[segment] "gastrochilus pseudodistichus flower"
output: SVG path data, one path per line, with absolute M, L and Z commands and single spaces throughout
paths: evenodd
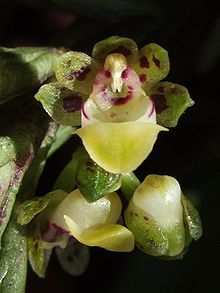
M 84 53 L 70 51 L 62 55 L 58 60 L 55 66 L 55 75 L 58 81 L 42 86 L 36 96 L 50 116 L 59 123 L 65 125 L 82 126 L 74 132 L 80 136 L 85 147 L 90 156 L 96 163 L 109 172 L 116 173 L 128 172 L 136 169 L 150 153 L 160 131 L 168 130 L 164 127 L 171 127 L 176 125 L 179 117 L 187 107 L 193 103 L 189 96 L 187 89 L 179 85 L 168 82 L 158 82 L 166 77 L 169 71 L 169 61 L 167 52 L 156 44 L 148 44 L 139 51 L 135 42 L 131 39 L 114 36 L 97 43 L 93 48 L 92 57 Z

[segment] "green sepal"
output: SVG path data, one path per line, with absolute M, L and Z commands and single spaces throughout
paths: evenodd
M 61 235 L 60 239 L 56 241 L 52 242 L 47 242 L 42 239 L 43 235 L 42 233 L 47 229 L 49 221 L 49 217 L 58 204 L 64 199 L 67 193 L 61 190 L 57 190 L 51 192 L 47 194 L 43 197 L 35 197 L 31 199 L 26 201 L 20 205 L 18 212 L 17 221 L 20 225 L 24 225 L 28 224 L 28 236 L 27 240 L 28 250 L 28 257 L 33 270 L 39 277 L 44 278 L 46 273 L 47 268 L 53 247 L 60 245 L 65 246 L 67 241 L 68 235 Z
M 156 258 L 163 260 L 168 261 L 182 260 L 187 252 L 188 252 L 189 248 L 190 247 L 186 246 L 181 253 L 175 256 L 160 256 Z
M 17 222 L 21 225 L 25 225 L 29 223 L 33 220 L 35 216 L 45 209 L 51 200 L 51 195 L 42 197 L 35 197 L 31 199 L 26 201 L 20 206 L 18 215 Z
M 89 156 L 85 149 L 82 149 L 78 162 L 75 176 L 77 185 L 80 191 L 85 198 L 88 202 L 92 202 L 96 201 L 107 194 L 119 189 L 121 184 L 120 180 L 121 174 L 115 174 L 108 172 L 95 163 Z
M 113 36 L 98 42 L 94 45 L 92 53 L 92 57 L 99 61 L 99 62 L 103 63 L 108 55 L 112 53 L 119 53 L 123 54 L 126 58 L 129 64 L 134 62 L 137 57 L 138 53 L 138 48 L 136 43 L 131 39 L 123 37 L 115 36 Z
M 75 242 L 77 243 L 67 245 L 65 248 L 57 247 L 55 249 L 59 262 L 63 270 L 73 276 L 78 276 L 82 275 L 85 271 L 89 263 L 90 258 L 90 254 L 89 247 L 80 243 L 81 242 Z
M 0 47 L 0 104 L 1 104 L 36 87 L 43 83 L 47 78 L 53 75 L 53 67 L 54 63 L 57 59 L 62 53 L 62 51 L 50 48 L 21 47 L 15 48 L 8 48 Z
M 67 194 L 65 191 L 60 190 L 56 190 L 49 193 L 42 197 L 35 197 L 22 203 L 20 207 L 19 208 L 18 216 L 17 220 L 19 224 L 24 225 L 28 224 L 29 223 L 33 220 L 36 215 L 43 211 L 47 208 L 47 211 L 45 211 L 44 216 L 48 218 L 49 216 L 49 212 L 60 202 L 64 199 Z
M 135 64 L 132 65 L 133 68 L 139 76 L 141 82 L 144 89 L 144 90 L 148 91 L 150 88 L 168 75 L 170 67 L 169 63 L 169 59 L 167 51 L 158 45 L 153 43 L 150 43 L 142 48 L 139 53 L 138 57 Z
M 52 249 L 45 249 L 44 250 L 42 241 L 38 236 L 34 234 L 35 235 L 28 235 L 27 241 L 28 247 L 28 258 L 31 266 L 33 270 L 39 277 L 44 278 L 47 270 L 48 265 L 52 251 Z
M 160 82 L 150 89 L 148 93 L 151 98 L 155 104 L 157 116 L 157 123 L 165 127 L 175 127 L 177 124 L 180 117 L 188 107 L 194 106 L 194 101 L 190 98 L 188 90 L 183 86 L 169 82 Z
M 50 116 L 53 120 L 62 125 L 79 126 L 81 123 L 81 117 L 80 112 L 82 104 L 86 97 L 80 93 L 74 92 L 64 87 L 57 82 L 55 83 L 51 83 L 43 85 L 39 90 L 35 96 L 36 99 L 41 102 L 44 109 Z
M 54 68 L 56 77 L 59 83 L 63 86 L 80 94 L 81 95 L 85 95 L 89 96 L 92 91 L 93 82 L 97 73 L 100 69 L 100 65 L 98 65 L 96 61 L 86 54 L 84 53 L 70 51 L 64 54 L 59 58 L 55 64 Z
M 198 212 L 193 206 L 189 199 L 182 194 L 181 199 L 182 204 L 183 206 L 183 210 L 184 222 L 189 234 L 192 238 L 192 239 L 197 240 L 202 236 L 202 225 L 200 216 Z

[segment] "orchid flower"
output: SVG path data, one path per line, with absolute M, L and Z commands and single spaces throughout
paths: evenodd
M 134 246 L 134 238 L 132 233 L 128 229 L 117 223 L 121 214 L 122 206 L 119 196 L 115 193 L 111 193 L 92 203 L 88 203 L 77 189 L 67 195 L 54 211 L 50 221 L 52 224 L 66 231 L 80 242 L 89 246 L 98 246 L 108 250 L 126 252 L 133 250 Z
M 84 146 L 92 159 L 106 171 L 114 173 L 121 173 L 133 171 L 144 161 L 151 151 L 160 131 L 166 131 L 166 127 L 174 127 L 177 123 L 178 119 L 185 109 L 193 104 L 189 96 L 187 89 L 181 86 L 167 82 L 158 82 L 167 76 L 169 69 L 169 61 L 167 51 L 156 44 L 148 44 L 139 51 L 136 43 L 131 39 L 115 36 L 99 42 L 93 47 L 92 58 L 85 53 L 73 52 L 68 52 L 62 55 L 55 64 L 55 73 L 57 82 L 43 85 L 35 97 L 40 101 L 45 109 L 54 120 L 61 124 L 80 126 L 75 132 L 82 140 Z

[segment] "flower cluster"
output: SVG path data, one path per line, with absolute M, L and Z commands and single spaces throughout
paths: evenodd
M 27 223 L 34 219 L 36 226 L 44 247 L 50 242 L 50 247 L 58 245 L 65 246 L 70 236 L 82 243 L 89 246 L 98 246 L 108 250 L 129 252 L 133 250 L 135 244 L 142 250 L 150 255 L 171 257 L 182 256 L 192 239 L 197 240 L 201 235 L 201 225 L 198 213 L 183 195 L 178 182 L 170 176 L 148 175 L 141 185 L 132 172 L 145 160 L 151 151 L 160 131 L 167 131 L 169 127 L 175 127 L 182 113 L 193 104 L 185 87 L 168 82 L 160 82 L 169 73 L 169 61 L 167 51 L 155 44 L 148 44 L 139 51 L 137 45 L 133 40 L 115 36 L 99 42 L 93 48 L 92 57 L 80 52 L 68 52 L 61 55 L 55 66 L 56 82 L 43 85 L 36 95 L 36 99 L 40 101 L 47 112 L 57 123 L 77 127 L 74 133 L 80 137 L 84 148 L 77 152 L 60 176 L 55 186 L 59 190 L 52 192 L 44 197 L 45 205 L 40 204 L 42 197 L 23 204 L 20 214 L 20 223 Z M 128 200 L 127 206 L 123 207 L 120 197 L 116 192 L 119 188 Z M 63 183 L 68 175 L 73 187 L 67 188 Z M 25 215 L 32 212 L 32 216 L 28 221 L 24 221 Z

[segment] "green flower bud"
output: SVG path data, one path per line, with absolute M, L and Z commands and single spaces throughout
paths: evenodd
M 183 216 L 183 207 L 181 201 L 181 191 L 180 186 L 176 179 L 169 176 L 149 175 L 144 181 L 136 190 L 125 213 L 125 221 L 128 228 L 134 234 L 136 242 L 139 248 L 150 255 L 159 256 L 175 256 L 181 253 L 185 246 L 185 230 Z

